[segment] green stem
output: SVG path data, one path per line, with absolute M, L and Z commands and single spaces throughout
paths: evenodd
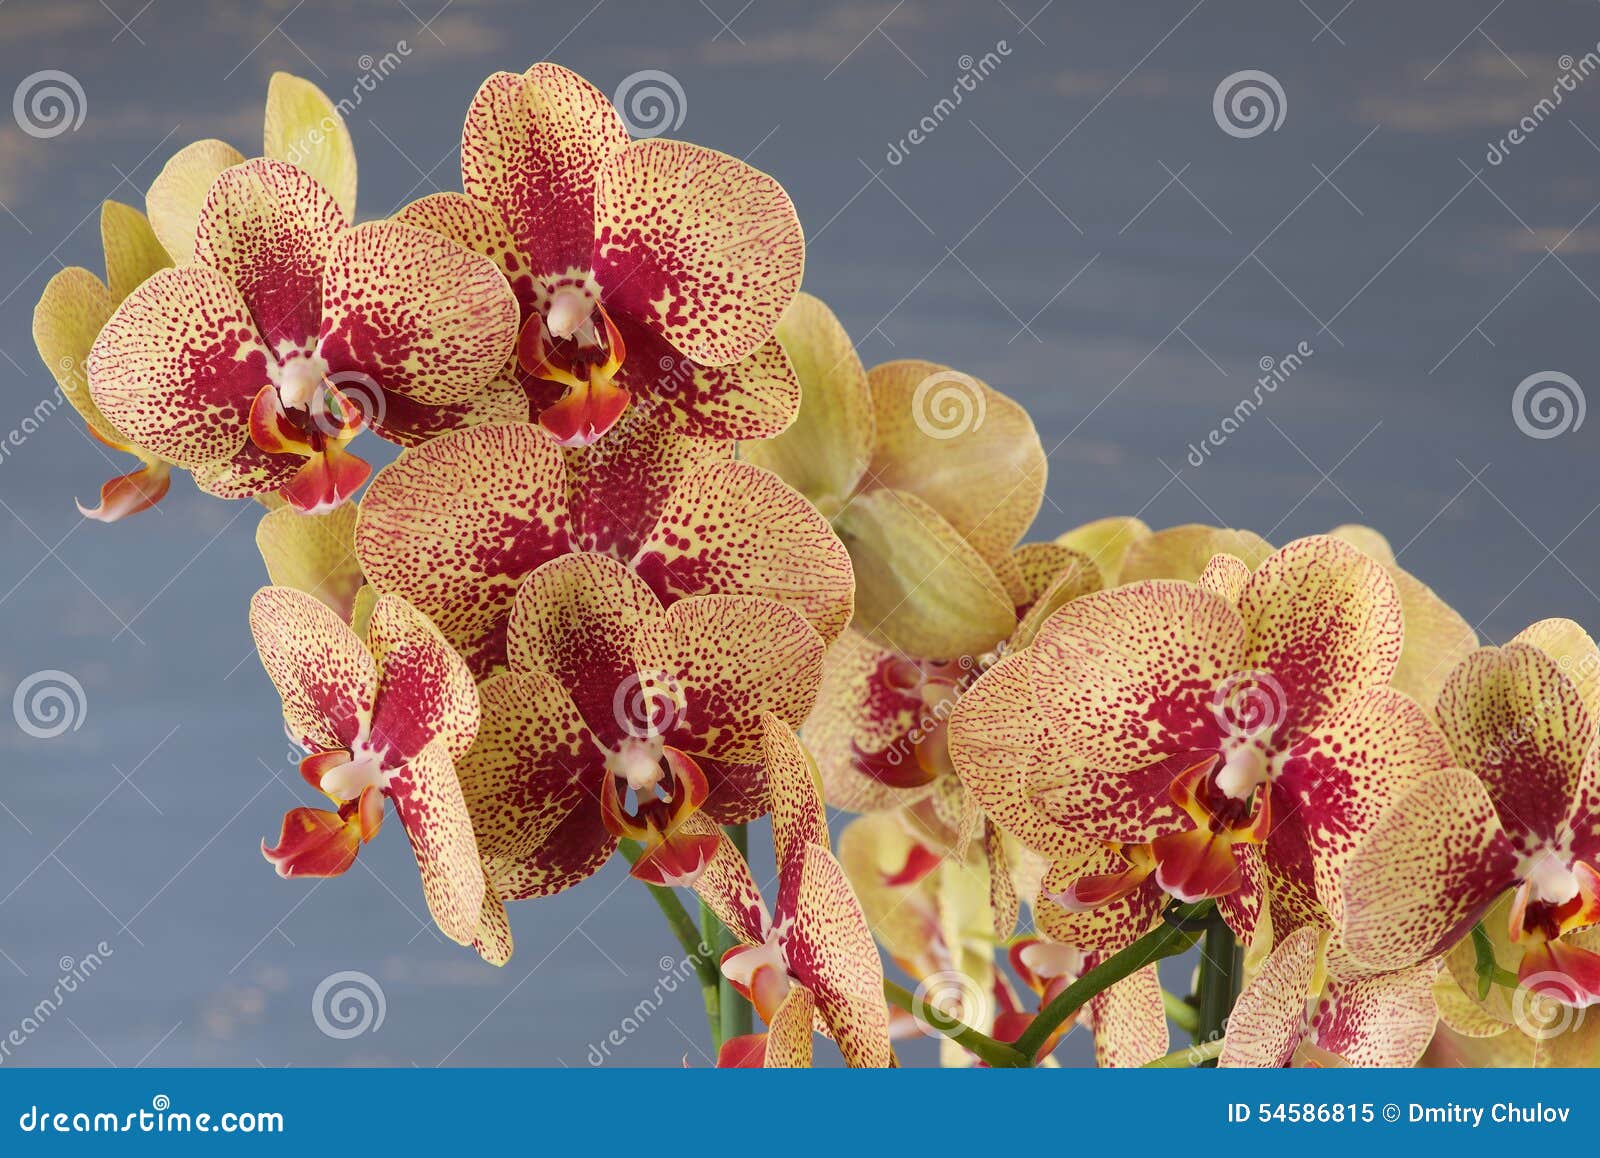
M 753 1028 L 753 1009 L 750 1003 L 737 992 L 726 978 L 721 976 L 719 967 L 719 1022 L 714 1034 L 718 1048 L 734 1037 L 750 1034 Z M 714 912 L 702 903 L 701 910 L 701 927 L 704 943 L 713 950 L 714 962 L 719 963 L 726 950 L 740 944 L 738 938 L 728 930 Z M 742 824 L 725 828 L 725 832 L 743 858 L 748 858 L 748 835 L 746 826 Z
M 1014 1068 L 1025 1067 L 1029 1064 L 1025 1056 L 1009 1045 L 999 1041 L 955 1019 L 923 1007 L 913 994 L 887 978 L 884 982 L 884 992 L 890 1002 L 917 1017 L 936 1031 L 956 1042 L 993 1067 L 998 1068 Z
M 674 889 L 653 885 L 646 885 L 689 960 L 693 962 L 700 986 L 713 1040 L 717 1042 L 721 1024 L 720 1005 L 720 987 L 722 979 L 718 963 L 720 958 L 708 952 L 709 942 L 703 940 L 701 932 Z M 632 866 L 644 853 L 642 846 L 633 840 L 622 840 L 621 851 Z
M 1014 1044 L 1014 1049 L 1024 1057 L 1024 1064 L 1031 1064 L 1049 1037 L 1092 998 L 1111 986 L 1156 961 L 1182 953 L 1193 945 L 1200 932 L 1192 927 L 1181 927 L 1213 913 L 1215 907 L 1210 900 L 1191 904 L 1176 904 L 1169 909 L 1167 921 L 1098 965 L 1062 991 L 1033 1019 Z
M 1198 1004 L 1198 1022 L 1193 1034 L 1196 1044 L 1208 1044 L 1222 1037 L 1242 981 L 1242 951 L 1232 931 L 1219 920 L 1206 930 L 1200 965 Z
M 1187 1000 L 1163 989 L 1162 998 L 1167 1019 L 1192 1036 L 1198 1032 L 1199 1016 L 1197 1008 Z
M 1143 1068 L 1188 1068 L 1200 1066 L 1208 1062 L 1213 1062 L 1219 1057 L 1224 1045 L 1224 1039 L 1218 1038 L 1213 1040 L 1194 1045 L 1186 1049 L 1174 1052 L 1144 1064 Z

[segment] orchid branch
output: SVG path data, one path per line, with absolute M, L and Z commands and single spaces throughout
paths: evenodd
M 708 939 L 704 937 L 674 889 L 647 883 L 647 888 L 664 916 L 668 925 L 694 967 L 700 985 L 713 1040 L 720 1049 L 721 1026 L 720 986 L 723 980 Z M 636 841 L 624 840 L 620 842 L 621 852 L 632 866 L 643 856 L 643 847 Z
M 994 1068 L 1016 1068 L 1029 1066 L 1027 1058 L 1010 1045 L 999 1041 L 941 1012 L 935 1020 L 927 1020 L 930 1010 L 924 1009 L 913 994 L 900 985 L 886 979 L 883 986 L 886 997 L 893 1004 L 911 1014 L 933 1029 L 957 1043 Z
M 1030 1064 L 1055 1030 L 1076 1014 L 1090 999 L 1141 969 L 1159 960 L 1180 954 L 1193 946 L 1205 926 L 1198 926 L 1199 920 L 1214 915 L 1214 902 L 1207 900 L 1189 904 L 1176 904 L 1169 908 L 1166 922 L 1102 962 L 1059 993 L 1029 1024 L 1014 1043 L 1014 1049 L 1024 1057 L 1023 1065 Z

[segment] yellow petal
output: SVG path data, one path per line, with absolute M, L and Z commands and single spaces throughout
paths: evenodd
M 433 918 L 444 933 L 460 944 L 472 945 L 478 937 L 487 885 L 473 836 L 469 815 L 449 753 L 442 742 L 433 742 L 389 782 L 399 816 L 412 845 L 422 879 L 424 895 Z
M 811 1064 L 815 1003 L 812 994 L 804 985 L 792 984 L 774 1016 L 768 1032 L 764 1060 L 764 1068 L 809 1068 Z
M 1238 558 L 1253 570 L 1273 552 L 1271 546 L 1253 532 L 1190 524 L 1157 531 L 1132 543 L 1125 553 L 1118 581 L 1124 584 L 1146 579 L 1178 579 L 1195 582 L 1215 555 L 1228 554 Z
M 357 515 L 356 504 L 345 504 L 323 514 L 303 514 L 286 506 L 267 512 L 257 526 L 256 541 L 272 584 L 310 593 L 348 621 L 352 622 L 357 590 L 363 586 L 362 573 L 354 552 L 354 537 Z
M 146 195 L 146 209 L 152 230 L 175 263 L 180 265 L 194 262 L 197 225 L 212 184 L 222 171 L 245 160 L 243 155 L 222 140 L 208 139 L 187 146 L 172 157 L 153 181 Z
M 154 272 L 171 264 L 171 258 L 159 241 L 145 216 L 136 209 L 108 199 L 102 206 L 101 233 L 107 272 L 107 280 L 113 299 L 119 302 Z
M 867 468 L 874 439 L 874 419 L 866 371 L 847 333 L 831 310 L 820 300 L 802 292 L 796 296 L 778 324 L 777 337 L 792 364 L 802 388 L 800 414 L 786 431 L 771 439 L 749 443 L 742 448 L 742 456 L 777 473 L 831 517 L 846 503 Z
M 978 552 L 934 509 L 916 495 L 884 489 L 858 496 L 835 521 L 835 527 L 851 553 L 857 586 L 855 625 L 866 634 L 914 656 L 945 658 L 981 655 L 1011 633 L 1016 624 L 1015 610 L 1000 580 Z
M 815 764 L 791 726 L 776 716 L 768 714 L 763 717 L 763 752 L 772 794 L 772 821 L 776 858 L 780 866 L 806 843 L 830 847 L 820 776 Z
M 1107 587 L 1122 583 L 1121 570 L 1126 553 L 1133 544 L 1151 534 L 1151 528 L 1141 520 L 1132 516 L 1113 516 L 1087 523 L 1058 536 L 1055 542 L 1086 554 L 1095 564 L 1100 571 Z
M 87 382 L 87 360 L 94 341 L 117 305 L 101 281 L 91 271 L 77 266 L 59 270 L 47 284 L 33 314 L 33 335 L 38 352 L 60 387 L 63 395 L 100 439 L 116 447 L 128 446 L 127 440 L 100 411 L 90 395 Z
M 334 196 L 347 222 L 354 219 L 358 170 L 353 144 L 341 114 L 321 89 L 309 81 L 279 70 L 269 80 L 264 127 L 264 156 L 292 163 L 310 174 Z
M 1577 689 L 1585 706 L 1593 717 L 1600 718 L 1600 649 L 1584 629 L 1570 619 L 1552 618 L 1536 622 L 1516 635 L 1511 642 L 1531 644 L 1548 654 Z
M 1046 457 L 1031 419 L 1020 405 L 973 377 L 930 362 L 903 359 L 874 367 L 868 374 L 877 432 L 869 472 L 876 485 L 917 495 L 949 522 L 986 560 L 996 561 L 1008 554 L 1032 522 L 1042 501 L 1046 476 Z

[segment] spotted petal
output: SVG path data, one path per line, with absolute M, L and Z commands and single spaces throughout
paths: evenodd
M 1530 644 L 1512 643 L 1502 648 L 1484 648 L 1475 652 L 1452 673 L 1438 699 L 1440 722 L 1460 765 L 1476 773 L 1493 800 L 1508 835 L 1523 854 L 1532 855 L 1547 845 L 1559 845 L 1558 837 L 1578 788 L 1585 754 L 1594 738 L 1596 724 L 1577 687 L 1548 653 Z
M 722 830 L 700 813 L 695 813 L 684 823 L 684 832 L 695 836 L 715 835 L 718 839 L 717 848 L 705 868 L 694 881 L 693 888 L 705 904 L 713 910 L 724 925 L 746 945 L 762 944 L 771 927 L 771 918 L 746 860 Z
M 763 752 L 772 794 L 772 821 L 776 860 L 781 865 L 810 843 L 830 848 L 820 775 L 813 761 L 791 726 L 775 715 L 763 715 Z
M 805 616 L 826 642 L 833 642 L 851 617 L 853 581 L 849 554 L 820 514 L 800 495 L 767 470 L 742 462 L 713 462 L 689 472 L 673 492 L 634 558 L 634 566 L 665 604 L 685 595 L 721 592 L 761 595 L 792 607 Z
M 1445 769 L 1422 780 L 1390 809 L 1363 840 L 1344 869 L 1342 883 L 1343 943 L 1353 959 L 1371 969 L 1401 969 L 1442 953 L 1464 937 L 1493 901 L 1516 881 L 1516 855 L 1501 826 L 1490 797 L 1476 777 L 1461 769 Z
M 248 440 L 247 415 L 252 401 L 268 380 L 269 355 L 242 296 L 224 276 L 205 266 L 190 266 L 156 272 L 125 300 L 100 333 L 89 356 L 88 379 L 93 399 L 109 421 L 131 440 L 180 465 L 197 468 L 232 458 Z M 276 456 L 283 464 L 267 477 L 285 480 L 298 464 L 292 456 Z
M 369 222 L 340 234 L 330 256 L 323 288 L 325 320 L 319 350 L 334 375 L 365 376 L 377 391 L 379 408 L 385 395 L 399 395 L 426 406 L 466 403 L 503 370 L 515 344 L 520 307 L 495 262 L 433 232 L 393 221 Z
M 478 935 L 486 887 L 466 803 L 449 752 L 441 741 L 428 744 L 390 779 L 390 792 L 416 857 L 428 906 L 441 930 L 458 943 L 471 945 Z
M 1433 1037 L 1438 1021 L 1438 1010 L 1433 995 L 1433 984 L 1438 971 L 1436 962 L 1428 962 L 1410 969 L 1371 976 L 1335 977 L 1330 980 L 1314 1022 L 1317 1045 L 1356 1067 L 1408 1068 L 1418 1063 Z
M 410 756 L 436 740 L 457 760 L 470 748 L 479 725 L 479 706 L 472 675 L 464 662 L 429 619 L 398 596 L 382 595 L 377 599 L 369 621 L 367 642 L 378 667 L 378 687 L 372 722 L 372 737 L 398 754 Z
M 767 1068 L 810 1068 L 812 1056 L 813 1023 L 816 1005 L 812 993 L 804 985 L 792 985 L 775 1014 L 767 1034 L 763 1065 Z
M 266 103 L 263 153 L 301 168 L 332 194 L 346 222 L 354 219 L 357 182 L 356 156 L 349 132 L 337 107 L 314 83 L 280 70 L 270 78 Z
M 361 502 L 355 543 L 364 573 L 379 590 L 400 595 L 427 614 L 482 678 L 505 663 L 505 630 L 518 586 L 540 564 L 567 552 L 566 479 L 561 453 L 535 424 L 481 426 L 443 436 L 407 452 L 375 475 Z
M 850 1067 L 885 1067 L 895 1064 L 889 1037 L 889 1018 L 884 996 L 882 964 L 869 927 L 842 868 L 825 847 L 807 843 L 793 875 L 794 883 L 785 889 L 792 894 L 793 928 L 785 946 L 792 972 L 814 993 L 819 1011 Z
M 1092 998 L 1088 1006 L 1089 1021 L 1094 1034 L 1096 1063 L 1103 1068 L 1138 1067 L 1164 1056 L 1169 1048 L 1170 1040 L 1159 977 L 1155 966 L 1138 971 Z
M 294 736 L 309 740 L 322 750 L 350 746 L 370 718 L 378 684 L 378 669 L 368 649 L 341 617 L 309 594 L 280 586 L 260 589 L 251 600 L 250 623 L 262 663 L 282 698 L 285 719 Z
M 594 240 L 596 174 L 607 159 L 628 145 L 628 134 L 612 104 L 603 93 L 567 69 L 547 62 L 534 65 L 526 74 L 496 73 L 483 82 L 468 111 L 460 145 L 464 192 L 496 208 L 538 278 L 589 269 Z
M 1280 1068 L 1288 1066 L 1307 1032 L 1307 1000 L 1314 981 L 1320 951 L 1321 933 L 1314 928 L 1303 928 L 1285 937 L 1265 960 L 1259 972 L 1241 992 L 1228 1019 L 1227 1034 L 1218 1065 L 1225 1067 Z
M 337 236 L 349 224 L 333 197 L 311 175 L 291 164 L 259 157 L 224 171 L 210 190 L 197 227 L 195 260 L 218 271 L 239 290 L 268 346 L 276 351 L 307 348 L 317 335 L 321 319 L 323 272 Z

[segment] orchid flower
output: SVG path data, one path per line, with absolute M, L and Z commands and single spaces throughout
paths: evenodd
M 468 428 L 434 439 L 379 472 L 361 501 L 356 546 L 364 573 L 377 590 L 402 595 L 431 616 L 482 679 L 506 666 L 507 625 L 519 590 L 540 565 L 576 551 L 598 550 L 626 564 L 662 604 L 704 594 L 759 595 L 796 609 L 829 642 L 842 631 L 852 612 L 850 557 L 826 524 L 804 499 L 767 470 L 682 445 L 688 441 L 645 422 L 615 432 L 602 446 L 583 452 L 575 466 L 536 424 L 515 423 Z
M 464 192 L 435 194 L 404 209 L 401 219 L 455 239 L 496 260 L 513 284 L 522 314 L 516 359 L 500 380 L 525 390 L 520 418 L 535 417 L 561 445 L 587 446 L 610 430 L 631 403 L 651 411 L 655 421 L 694 436 L 722 440 L 768 437 L 788 425 L 798 405 L 798 387 L 772 331 L 800 283 L 804 257 L 801 229 L 789 197 L 775 180 L 741 161 L 701 146 L 661 139 L 633 141 L 607 96 L 567 69 L 545 61 L 520 74 L 498 72 L 484 81 L 467 113 L 460 149 Z
M 92 509 L 76 504 L 83 517 L 110 523 L 155 506 L 169 490 L 171 462 L 131 441 L 100 411 L 88 389 L 87 363 L 94 341 L 119 304 L 144 280 L 170 263 L 145 217 L 134 208 L 109 200 L 102 205 L 100 228 L 106 268 L 105 282 L 83 267 L 62 268 L 46 285 L 33 315 L 33 334 L 39 354 L 55 378 L 62 394 L 82 417 L 91 436 L 108 447 L 138 458 L 142 466 L 102 484 L 99 504 Z
M 1358 840 L 1405 788 L 1450 761 L 1444 738 L 1417 702 L 1388 686 L 1402 645 L 1400 600 L 1382 566 L 1341 540 L 1320 536 L 1291 542 L 1253 570 L 1233 556 L 1217 555 L 1196 583 L 1146 580 L 1074 599 L 1044 623 L 1031 646 L 999 661 L 961 698 L 950 721 L 950 754 L 959 775 L 995 823 L 1048 858 L 1061 833 L 1089 836 L 1121 850 L 1119 867 L 1086 875 L 1061 892 L 1074 906 L 1093 907 L 1127 896 L 1153 877 L 1159 888 L 1185 901 L 1215 896 L 1234 931 L 1249 941 L 1270 893 L 1272 926 L 1281 936 L 1302 924 L 1332 925 L 1338 871 Z
M 998 1000 L 994 987 L 1003 980 L 993 964 L 997 939 L 985 858 L 942 855 L 919 839 L 916 822 L 902 813 L 885 811 L 857 817 L 841 832 L 837 854 L 877 942 L 914 982 L 929 1006 L 983 1033 L 992 1033 Z M 973 1055 L 949 1037 L 939 1037 L 942 1066 L 972 1065 Z
M 1439 1015 L 1432 993 L 1439 963 L 1435 959 L 1391 973 L 1372 973 L 1355 968 L 1324 931 L 1307 926 L 1296 930 L 1275 947 L 1240 994 L 1227 1022 L 1225 1039 L 1218 1063 L 1222 1067 L 1409 1067 L 1417 1064 L 1433 1038 Z
M 850 1067 L 884 1067 L 896 1064 L 890 1039 L 890 1019 L 884 995 L 882 965 L 870 927 L 844 869 L 831 853 L 819 774 L 793 730 L 783 720 L 768 714 L 763 721 L 763 755 L 772 788 L 772 823 L 779 887 L 770 915 L 744 859 L 729 839 L 701 820 L 697 826 L 715 842 L 712 858 L 693 886 L 740 942 L 722 958 L 722 972 L 754 1006 L 768 1027 L 766 1034 L 732 1039 L 724 1046 L 719 1065 L 762 1065 L 768 1068 L 805 1068 L 811 1064 L 813 1025 L 819 1025 L 834 1040 Z
M 428 231 L 390 221 L 352 227 L 333 196 L 304 171 L 283 162 L 259 159 L 226 169 L 211 187 L 196 229 L 195 263 L 157 272 L 130 294 L 103 328 L 89 356 L 89 386 L 95 401 L 111 422 L 139 444 L 194 472 L 201 488 L 220 497 L 247 497 L 274 491 L 302 512 L 328 510 L 348 499 L 367 477 L 369 467 L 344 449 L 363 424 L 405 423 L 406 408 L 468 402 L 499 369 L 514 338 L 517 304 L 498 269 L 489 261 Z
M 1506 644 L 1476 650 L 1452 672 L 1438 699 L 1439 718 L 1458 765 L 1419 782 L 1386 813 L 1349 864 L 1343 882 L 1346 943 L 1353 957 L 1372 967 L 1395 968 L 1442 953 L 1464 937 L 1500 895 L 1513 892 L 1502 923 L 1521 986 L 1551 1000 L 1580 1007 L 1600 1002 L 1600 953 L 1579 945 L 1571 936 L 1600 922 L 1600 650 L 1575 622 L 1545 619 Z
M 856 577 L 857 626 L 874 642 L 913 655 L 947 659 L 986 652 L 1015 629 L 1015 605 L 1025 600 L 1009 556 L 1041 505 L 1046 474 L 1044 453 L 1031 420 L 1019 405 L 976 379 L 930 362 L 904 359 L 865 370 L 840 322 L 821 301 L 801 293 L 779 324 L 778 337 L 799 375 L 804 400 L 796 424 L 777 437 L 743 448 L 746 457 L 775 471 L 816 505 L 850 549 Z
M 501 964 L 509 955 L 509 930 L 500 901 L 488 891 L 455 765 L 466 753 L 479 726 L 479 704 L 472 680 L 463 662 L 428 620 L 400 599 L 388 595 L 376 601 L 365 639 L 329 608 L 305 592 L 267 586 L 251 602 L 251 626 L 262 663 L 282 698 L 285 723 L 292 737 L 310 752 L 300 764 L 301 776 L 328 799 L 333 808 L 296 807 L 286 814 L 276 846 L 261 845 L 263 854 L 282 877 L 328 877 L 348 871 L 362 845 L 376 837 L 390 801 L 415 854 L 427 903 L 441 931 L 459 943 L 476 945 L 486 958 Z
M 639 575 L 609 556 L 582 553 L 558 556 L 537 569 L 517 590 L 506 633 L 509 670 L 480 685 L 484 724 L 459 770 L 485 864 L 503 900 L 522 899 L 559 892 L 595 873 L 625 836 L 646 845 L 632 875 L 653 884 L 690 883 L 709 859 L 716 841 L 687 823 L 699 813 L 718 823 L 741 823 L 766 813 L 771 801 L 762 762 L 761 716 L 769 712 L 794 723 L 804 719 L 814 701 L 823 651 L 822 639 L 798 611 L 760 596 L 715 594 L 683 598 L 666 607 Z

